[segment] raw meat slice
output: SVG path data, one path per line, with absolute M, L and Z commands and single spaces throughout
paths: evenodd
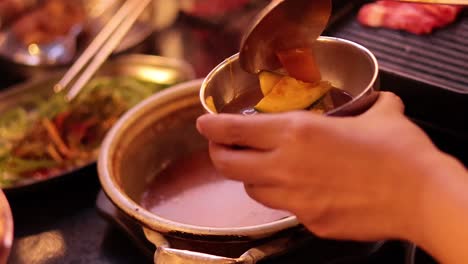
M 393 1 L 377 1 L 377 2 L 364 5 L 358 13 L 358 21 L 364 25 L 372 27 L 382 27 L 399 30 L 404 30 L 416 34 L 429 34 L 436 28 L 441 28 L 453 22 L 462 9 L 462 7 L 458 6 L 427 4 L 404 3 Z

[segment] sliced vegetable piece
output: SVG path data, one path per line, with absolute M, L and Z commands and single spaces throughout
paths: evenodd
M 20 181 L 28 181 L 33 178 L 37 179 L 37 174 L 41 177 L 51 177 L 66 167 L 73 166 L 80 166 L 95 158 L 101 141 L 105 134 L 126 110 L 156 92 L 171 86 L 167 84 L 156 84 L 138 80 L 132 77 L 99 77 L 89 82 L 77 97 L 71 103 L 66 101 L 63 93 L 47 96 L 40 94 L 29 94 L 21 103 L 21 107 L 11 109 L 0 114 L 0 187 L 16 185 Z
M 269 71 L 261 71 L 259 74 L 260 87 L 263 94 L 263 95 L 267 95 L 273 88 L 281 79 L 284 75 Z
M 277 55 L 282 65 L 286 70 L 290 76 L 301 81 L 311 83 L 318 83 L 321 79 L 321 75 L 312 50 L 309 48 L 296 48 L 298 49 L 293 49 L 281 51 L 277 51 Z
M 59 164 L 63 162 L 64 161 L 63 159 L 55 148 L 52 144 L 48 144 L 47 147 L 47 151 L 49 154 L 53 159 L 53 160 Z
M 214 100 L 212 96 L 208 96 L 205 100 L 206 103 L 209 109 L 215 113 L 218 113 L 216 107 L 214 103 Z
M 47 131 L 49 136 L 52 141 L 57 147 L 61 154 L 68 158 L 72 158 L 73 157 L 73 153 L 71 151 L 66 145 L 60 135 L 55 126 L 49 119 L 45 118 L 44 117 L 41 121 L 42 125 L 44 126 Z
M 30 160 L 12 157 L 8 157 L 0 162 L 0 172 L 7 172 L 17 174 L 19 174 L 40 169 L 44 169 L 54 167 L 56 164 L 56 162 L 52 160 Z
M 8 143 L 6 142 L 2 142 L 0 139 L 0 159 L 9 154 L 10 152 L 10 147 Z
M 303 110 L 311 105 L 329 91 L 332 87 L 329 82 L 321 82 L 317 84 L 306 83 L 295 79 L 286 75 L 274 86 L 270 93 L 263 98 L 255 107 L 255 109 L 261 112 L 273 113 L 299 110 Z
M 27 113 L 22 107 L 18 107 L 10 110 L 0 116 L 0 138 L 7 140 L 16 140 L 21 138 L 26 132 L 28 125 L 28 118 Z
M 70 106 L 63 95 L 63 94 L 59 93 L 55 94 L 46 100 L 40 101 L 38 101 L 38 107 L 39 115 L 50 119 L 54 118 L 56 115 L 67 110 Z

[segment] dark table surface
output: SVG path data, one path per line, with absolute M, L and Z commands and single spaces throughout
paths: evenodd
M 13 212 L 15 228 L 15 238 L 9 263 L 47 264 L 61 263 L 152 263 L 151 256 L 147 256 L 125 233 L 100 216 L 95 206 L 100 187 L 95 166 L 91 166 L 79 172 L 35 187 L 7 193 Z M 183 16 L 174 26 L 155 35 L 145 49 L 149 53 L 185 59 L 193 65 L 199 78 L 206 75 L 211 69 L 225 58 L 238 50 L 240 32 L 242 31 L 242 23 L 225 23 L 221 25 L 198 21 Z M 388 242 L 382 249 L 372 256 L 364 259 L 353 259 L 342 263 L 404 263 L 404 250 L 402 242 Z M 323 253 L 320 242 L 319 245 L 306 245 L 285 256 L 266 261 L 265 263 L 324 263 L 320 256 Z M 428 257 L 421 253 L 417 263 L 433 263 Z M 3 78 L 3 86 L 18 81 L 13 78 Z M 341 251 L 340 242 L 326 242 L 334 244 L 338 256 Z
M 93 166 L 77 174 L 19 193 L 9 194 L 15 225 L 15 239 L 9 263 L 98 263 L 151 263 L 151 255 L 145 254 L 147 252 L 136 246 L 125 232 L 104 220 L 99 214 L 95 206 L 96 196 L 101 189 Z M 323 241 L 317 241 L 313 243 L 308 243 L 287 255 L 263 262 L 267 264 L 300 263 L 332 263 L 327 260 L 340 256 L 349 256 L 344 253 L 349 253 L 348 247 L 345 242 Z M 338 263 L 404 263 L 404 251 L 403 244 L 399 242 L 390 242 L 370 258 L 350 258 Z

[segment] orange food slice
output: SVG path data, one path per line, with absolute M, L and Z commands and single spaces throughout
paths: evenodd
M 290 76 L 301 81 L 311 83 L 318 83 L 321 79 L 321 75 L 315 58 L 311 49 L 309 48 L 296 48 L 294 49 L 279 51 L 278 50 L 277 55 L 281 63 Z

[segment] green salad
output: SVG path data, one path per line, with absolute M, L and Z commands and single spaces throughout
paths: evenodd
M 167 85 L 146 82 L 130 77 L 99 77 L 91 81 L 71 103 L 67 102 L 63 94 L 55 94 L 51 96 L 32 99 L 25 104 L 8 110 L 0 114 L 0 187 L 4 188 L 52 177 L 71 169 L 88 164 L 96 159 L 99 147 L 106 133 L 124 112 L 154 93 L 167 87 Z

